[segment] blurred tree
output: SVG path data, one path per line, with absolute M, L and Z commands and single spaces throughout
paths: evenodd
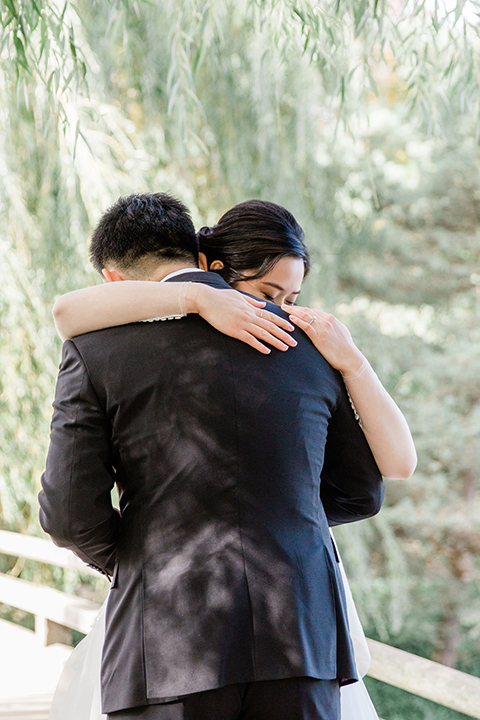
M 419 467 L 412 480 L 387 484 L 387 505 L 381 516 L 366 530 L 376 569 L 367 581 L 355 556 L 349 571 L 363 586 L 368 599 L 364 610 L 371 615 L 368 585 L 389 576 L 388 567 L 397 553 L 396 569 L 391 574 L 389 591 L 384 584 L 379 595 L 390 604 L 390 618 L 383 617 L 385 635 L 450 666 L 460 662 L 478 672 L 480 667 L 478 654 L 466 664 L 462 649 L 478 634 L 480 613 L 478 552 L 480 547 L 479 450 L 480 384 L 474 363 L 480 352 L 478 313 L 480 247 L 478 171 L 480 152 L 472 136 L 472 127 L 458 119 L 447 143 L 420 142 L 420 136 L 392 111 L 381 111 L 369 138 L 371 169 L 361 159 L 342 188 L 340 199 L 344 207 L 361 215 L 362 192 L 374 181 L 376 204 L 371 203 L 369 218 L 357 232 L 361 239 L 338 269 L 339 292 L 346 300 L 342 309 L 354 327 L 358 321 L 358 332 L 382 376 L 408 414 L 419 452 Z M 342 531 L 347 558 L 349 553 L 349 528 Z M 379 553 L 378 540 L 385 548 Z

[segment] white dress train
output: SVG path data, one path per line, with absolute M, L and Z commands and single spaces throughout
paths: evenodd
M 107 716 L 101 713 L 101 688 L 100 677 L 101 661 L 105 630 L 106 601 L 105 601 L 89 634 L 74 649 L 66 663 L 55 692 L 49 715 L 47 720 L 106 720 Z
M 69 657 L 59 681 L 51 707 L 48 720 L 106 720 L 106 716 L 101 713 L 100 667 L 105 628 L 105 602 L 90 633 L 82 640 Z M 341 720 L 378 720 L 378 716 L 362 679 L 357 682 L 341 688 Z M 370 663 L 370 654 L 341 560 L 340 565 L 346 595 L 348 616 L 356 663 L 359 675 L 363 677 L 368 670 Z
M 354 649 L 355 661 L 360 678 L 358 682 L 341 687 L 341 720 L 379 720 L 377 713 L 362 679 L 369 669 L 371 658 L 369 650 L 363 630 L 356 608 L 342 562 L 337 550 L 347 603 L 347 610 L 350 633 Z

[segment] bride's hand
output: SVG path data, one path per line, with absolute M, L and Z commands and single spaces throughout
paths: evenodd
M 365 358 L 355 345 L 348 328 L 333 315 L 319 310 L 296 306 L 286 306 L 282 308 L 289 313 L 290 320 L 305 332 L 315 346 L 327 361 L 344 375 L 351 375 L 357 372 Z
M 250 345 L 263 354 L 267 354 L 271 351 L 262 343 L 267 343 L 280 350 L 286 351 L 289 347 L 294 347 L 297 343 L 288 333 L 294 330 L 293 326 L 284 318 L 263 309 L 266 303 L 262 301 L 243 295 L 234 290 L 224 290 L 216 289 L 202 283 L 190 283 L 187 293 L 187 303 L 193 302 L 198 313 L 210 324 L 222 333 L 238 339 Z

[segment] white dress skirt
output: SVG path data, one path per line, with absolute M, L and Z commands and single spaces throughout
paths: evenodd
M 101 695 L 100 672 L 105 629 L 106 602 L 105 602 L 90 633 L 80 642 L 69 657 L 59 681 L 51 707 L 48 720 L 106 720 L 107 716 L 101 713 Z M 341 689 L 341 720 L 378 720 L 378 716 L 362 679 Z M 362 677 L 367 673 L 370 663 L 370 654 L 345 573 L 343 566 L 340 560 L 340 568 L 344 584 L 350 630 L 358 673 Z

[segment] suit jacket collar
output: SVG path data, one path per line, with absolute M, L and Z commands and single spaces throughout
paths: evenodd
M 206 272 L 186 272 L 165 280 L 165 282 L 199 282 L 221 289 L 232 289 L 218 273 L 204 271 Z
M 232 288 L 218 273 L 204 271 L 206 272 L 186 272 L 168 279 L 164 282 L 200 282 L 215 288 L 232 290 Z M 286 318 L 288 317 L 288 313 L 273 303 L 266 301 L 264 309 Z M 263 299 L 255 296 L 255 295 L 240 290 L 236 290 L 241 294 L 263 302 Z

